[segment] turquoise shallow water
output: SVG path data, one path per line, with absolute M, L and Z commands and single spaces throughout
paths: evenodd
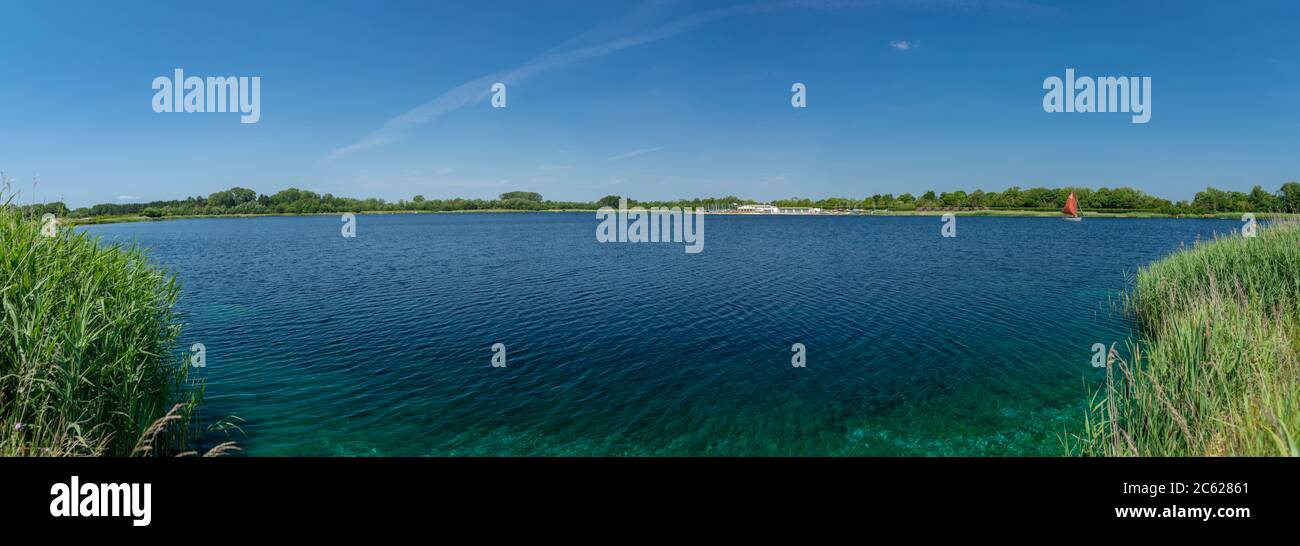
M 237 415 L 245 434 L 235 438 L 252 455 L 1005 455 L 1060 454 L 1060 435 L 1078 425 L 1090 382 L 1101 377 L 1089 364 L 1091 344 L 1128 340 L 1131 324 L 1111 310 L 1112 296 L 1126 285 L 1125 273 L 1190 243 L 1238 228 L 1236 221 L 1091 218 L 1078 224 L 1047 218 L 958 218 L 958 238 L 941 238 L 938 217 L 706 217 L 704 252 L 686 255 L 681 244 L 598 244 L 594 235 L 597 220 L 589 214 L 361 215 L 355 240 L 340 237 L 338 216 L 207 219 L 87 227 L 108 240 L 141 243 L 154 259 L 180 275 L 187 326 L 181 345 L 202 342 L 207 350 L 205 419 Z M 791 344 L 807 346 L 807 368 L 791 367 Z M 507 368 L 491 367 L 493 343 L 506 345 Z

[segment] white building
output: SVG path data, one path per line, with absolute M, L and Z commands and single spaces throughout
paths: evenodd
M 771 205 L 761 204 L 755 205 L 742 205 L 736 208 L 736 212 L 741 213 L 766 214 L 777 214 L 780 210 L 776 207 Z
M 777 213 L 782 214 L 802 215 L 815 214 L 822 214 L 822 208 L 810 207 L 780 207 Z

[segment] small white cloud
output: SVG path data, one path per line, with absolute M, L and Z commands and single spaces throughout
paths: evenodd
M 540 165 L 537 169 L 541 171 L 549 171 L 564 170 L 568 170 L 574 168 L 570 165 Z
M 889 44 L 890 47 L 895 49 L 899 51 L 907 51 L 916 48 L 918 44 L 914 42 L 904 41 L 891 41 Z
M 637 149 L 613 156 L 607 159 L 607 161 L 617 161 L 628 158 L 659 151 L 663 149 L 663 147 L 652 147 L 654 148 Z
M 128 195 L 119 195 L 116 199 L 123 201 L 130 201 L 142 199 L 138 196 Z

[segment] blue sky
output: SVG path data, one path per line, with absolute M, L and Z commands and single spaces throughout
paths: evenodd
M 1242 190 L 1300 178 L 1300 6 L 1285 2 L 889 2 L 749 0 L 723 3 L 570 1 L 488 2 L 227 2 L 203 4 L 3 1 L 0 14 L 0 168 L 26 188 L 39 175 L 38 200 L 65 199 L 71 206 L 203 195 L 238 184 L 268 193 L 291 186 L 339 195 L 402 198 L 491 197 L 510 190 L 538 191 L 550 199 L 591 200 L 610 194 L 656 199 L 734 194 L 764 200 L 793 196 L 823 197 L 1040 185 L 1134 186 L 1165 197 L 1185 200 L 1207 185 Z M 1152 120 L 1133 125 L 1126 114 L 1050 114 L 1042 111 L 1043 80 L 1071 68 L 1090 76 L 1151 76 L 1153 84 Z M 261 76 L 261 122 L 241 125 L 236 114 L 154 113 L 152 81 L 178 68 L 197 76 Z M 509 84 L 506 109 L 493 109 L 484 95 L 494 80 Z M 807 84 L 808 109 L 789 106 L 793 82 Z

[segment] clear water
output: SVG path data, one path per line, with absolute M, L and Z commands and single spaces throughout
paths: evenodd
M 598 244 L 594 214 L 362 215 L 355 240 L 341 237 L 338 216 L 186 220 L 87 227 L 108 240 L 139 243 L 183 280 L 182 309 L 188 324 L 181 344 L 206 344 L 204 418 L 239 417 L 246 436 L 235 437 L 251 455 L 1059 455 L 1061 435 L 1079 425 L 1088 392 L 1086 384 L 1102 375 L 1090 366 L 1092 344 L 1129 340 L 1131 324 L 1112 310 L 1112 298 L 1135 269 L 1197 240 L 1238 228 L 1232 221 L 1142 219 L 958 218 L 958 238 L 940 238 L 941 219 L 930 217 L 706 217 L 704 253 L 687 255 L 680 244 Z M 792 343 L 808 347 L 807 368 L 791 367 Z M 493 368 L 491 345 L 505 343 L 508 367 Z

